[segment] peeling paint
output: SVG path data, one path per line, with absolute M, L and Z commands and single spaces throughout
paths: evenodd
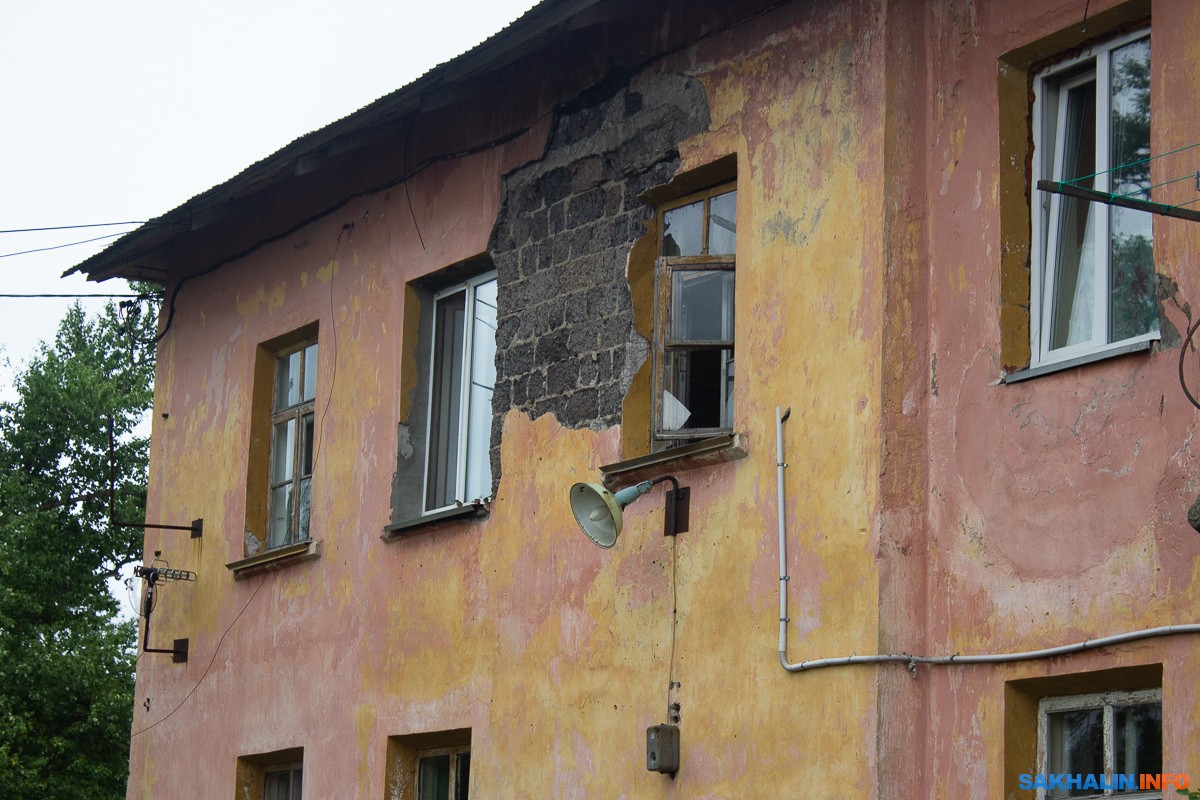
M 1011 102 L 996 83 L 1024 79 L 1008 54 L 1075 26 L 1077 7 L 931 3 L 920 7 L 858 3 L 784 3 L 604 84 L 585 100 L 512 98 L 522 131 L 492 149 L 426 165 L 398 189 L 360 196 L 294 234 L 304 248 L 280 239 L 188 284 L 159 353 L 148 519 L 205 519 L 205 537 L 191 542 L 150 531 L 145 546 L 201 577 L 162 596 L 155 635 L 190 637 L 194 656 L 186 666 L 143 657 L 138 667 L 134 738 L 129 800 L 166 797 L 179 785 L 208 797 L 227 796 L 240 757 L 302 748 L 309 795 L 412 798 L 412 774 L 388 767 L 388 749 L 404 737 L 470 729 L 473 795 L 484 797 L 715 797 L 794 796 L 833 786 L 866 796 L 1003 797 L 1008 787 L 1006 688 L 1011 682 L 1161 663 L 1170 769 L 1195 753 L 1197 643 L 1178 637 L 1030 664 L 920 668 L 860 666 L 791 674 L 779 668 L 775 406 L 793 409 L 784 434 L 790 660 L 890 650 L 939 654 L 1025 650 L 1190 619 L 1200 595 L 1200 543 L 1185 517 L 1200 488 L 1195 412 L 1177 390 L 1178 331 L 1190 319 L 1200 238 L 1192 228 L 1155 223 L 1164 339 L 1153 349 L 1007 385 L 996 380 L 1029 328 L 1027 254 L 1028 200 L 1009 191 L 1022 159 L 997 144 Z M 564 492 L 628 456 L 629 426 L 649 423 L 621 405 L 646 375 L 647 335 L 635 312 L 641 228 L 609 232 L 603 265 L 571 250 L 509 260 L 492 235 L 507 207 L 559 167 L 573 198 L 620 164 L 647 167 L 646 185 L 621 203 L 730 155 L 736 160 L 739 198 L 734 426 L 749 444 L 746 458 L 677 475 L 692 491 L 688 532 L 662 537 L 663 487 L 627 507 L 617 546 L 601 552 L 577 532 Z M 410 283 L 491 248 L 507 293 L 529 290 L 529 264 L 548 259 L 547 283 L 510 314 L 540 370 L 537 345 L 570 328 L 560 297 L 582 292 L 581 318 L 603 302 L 614 319 L 606 417 L 511 401 L 495 405 L 500 482 L 483 517 L 440 521 L 382 541 L 397 468 L 424 455 L 405 406 L 421 387 L 404 345 L 415 326 Z M 260 539 L 247 533 L 251 452 L 266 441 L 253 397 L 259 347 L 315 324 L 320 342 L 312 523 L 321 557 L 235 580 L 227 565 L 253 553 Z M 1200 71 L 1155 69 L 1155 142 L 1190 129 Z M 1155 4 L 1155 63 L 1199 64 L 1200 9 Z M 645 771 L 645 727 L 666 720 L 669 682 L 682 714 L 683 768 L 674 780 Z M 646 122 L 655 96 L 677 88 L 697 116 L 667 135 Z M 648 160 L 602 160 L 634 131 L 665 137 Z M 535 331 L 529 312 L 537 304 L 563 313 Z M 587 298 L 591 267 L 603 267 L 608 289 Z M 603 191 L 587 200 L 608 220 Z M 1132 7 L 1101 2 L 1101 15 Z

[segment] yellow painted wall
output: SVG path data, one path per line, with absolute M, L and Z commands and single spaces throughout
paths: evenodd
M 774 406 L 791 406 L 788 523 L 796 540 L 793 585 L 797 651 L 870 650 L 875 643 L 874 509 L 879 458 L 879 298 L 865 292 L 880 281 L 880 222 L 860 210 L 880 205 L 880 187 L 862 179 L 879 164 L 880 124 L 855 95 L 874 53 L 852 37 L 850 8 L 812 16 L 793 8 L 654 67 L 697 76 L 710 96 L 712 131 L 683 143 L 681 172 L 736 153 L 739 185 L 736 427 L 751 442 L 747 459 L 678 476 L 692 487 L 691 530 L 674 542 L 661 536 L 660 492 L 629 508 L 623 538 L 611 552 L 597 550 L 578 532 L 565 499 L 571 482 L 598 479 L 598 466 L 622 459 L 620 430 L 566 430 L 552 417 L 505 416 L 502 480 L 486 521 L 443 524 L 393 543 L 383 543 L 404 376 L 400 372 L 405 282 L 485 249 L 504 168 L 536 155 L 543 139 L 534 133 L 504 148 L 426 170 L 407 187 L 421 224 L 421 249 L 403 192 L 369 196 L 184 288 L 173 330 L 162 346 L 155 420 L 151 516 L 204 516 L 206 535 L 194 543 L 151 534 L 147 547 L 202 576 L 196 584 L 165 589 L 154 621 L 156 636 L 189 636 L 193 653 L 186 667 L 142 657 L 135 730 L 160 723 L 134 739 L 130 797 L 165 797 L 182 781 L 197 796 L 228 797 L 238 757 L 302 746 L 307 797 L 383 797 L 387 737 L 470 727 L 473 794 L 482 797 L 752 796 L 799 793 L 836 778 L 869 795 L 874 693 L 870 671 L 829 672 L 799 681 L 778 666 Z M 250 390 L 256 344 L 315 321 L 319 325 L 318 434 L 312 525 L 323 554 L 316 560 L 236 582 L 225 565 L 242 557 Z M 645 728 L 665 721 L 673 649 L 683 744 L 683 768 L 674 780 L 645 770 Z M 672 644 L 672 601 L 679 607 Z
M 785 797 L 838 792 L 860 796 L 999 797 L 1010 791 L 1022 758 L 1011 731 L 1029 716 L 1018 700 L 1056 676 L 1161 663 L 1169 771 L 1182 771 L 1200 743 L 1192 731 L 1196 642 L 1178 637 L 1082 656 L 999 667 L 857 666 L 790 674 L 778 662 L 775 406 L 792 408 L 786 427 L 791 661 L 893 650 L 942 653 L 1026 650 L 1192 618 L 1197 541 L 1181 513 L 1199 490 L 1190 448 L 1195 416 L 1172 381 L 1177 349 L 1120 359 L 1017 385 L 998 384 L 1013 338 L 1002 259 L 1012 227 L 999 121 L 1004 55 L 1075 24 L 1080 4 L 790 2 L 647 67 L 699 79 L 710 101 L 710 130 L 680 143 L 681 174 L 735 154 L 738 180 L 736 428 L 749 444 L 746 459 L 678 474 L 692 490 L 690 530 L 673 542 L 661 536 L 661 490 L 630 507 L 615 549 L 597 550 L 577 530 L 566 501 L 567 487 L 630 455 L 622 429 L 578 430 L 511 410 L 503 419 L 502 478 L 486 520 L 444 523 L 385 544 L 398 424 L 413 377 L 400 352 L 413 312 L 405 283 L 486 250 L 505 172 L 542 154 L 549 123 L 484 153 L 430 166 L 402 188 L 370 195 L 183 287 L 173 328 L 160 347 L 148 517 L 206 521 L 202 540 L 150 532 L 146 547 L 201 578 L 161 591 L 154 637 L 191 639 L 188 665 L 144 654 L 139 663 L 129 798 L 229 797 L 237 785 L 238 758 L 303 747 L 305 797 L 406 797 L 402 782 L 386 783 L 388 738 L 470 728 L 474 797 Z M 321 558 L 236 581 L 225 565 L 242 557 L 255 352 L 259 344 L 315 321 L 320 337 L 313 523 Z M 1158 65 L 1197 63 L 1197 5 L 1179 0 L 1153 4 L 1155 143 L 1164 148 L 1187 136 L 1198 71 Z M 1155 223 L 1161 270 L 1180 286 L 1166 318 L 1184 327 L 1200 228 Z M 666 721 L 668 680 L 681 707 L 682 769 L 674 779 L 645 771 L 645 728 Z M 1098 19 L 1120 17 L 1129 7 L 1096 1 Z

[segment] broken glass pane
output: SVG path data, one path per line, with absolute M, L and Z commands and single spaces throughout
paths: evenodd
M 701 255 L 703 246 L 703 201 L 698 201 L 663 213 L 663 246 L 662 255 L 670 257 L 675 256 L 684 256 Z
M 727 429 L 731 427 L 732 400 L 732 372 L 733 350 L 726 348 L 680 347 L 667 349 L 665 361 L 665 387 L 663 409 L 663 428 L 669 430 L 704 429 Z
M 736 251 L 736 190 L 712 198 L 710 202 L 710 211 L 708 241 L 708 255 L 733 255 Z
M 275 407 L 276 411 L 288 408 L 300 403 L 300 388 L 298 382 L 300 378 L 301 362 L 301 351 L 296 351 L 280 357 L 277 361 L 276 379 L 275 384 L 276 390 Z
M 297 532 L 294 541 L 306 541 L 309 537 L 311 497 L 311 478 L 306 478 L 300 481 L 300 495 L 299 500 Z

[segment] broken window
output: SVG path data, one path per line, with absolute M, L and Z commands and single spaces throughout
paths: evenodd
M 736 223 L 736 186 L 728 183 L 663 207 L 660 214 L 661 246 L 656 273 L 655 378 L 654 425 L 657 440 L 688 440 L 732 431 L 734 387 L 734 334 Z

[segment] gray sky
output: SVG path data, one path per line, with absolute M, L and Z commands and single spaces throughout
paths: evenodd
M 533 6 L 535 0 L 338 0 L 207 0 L 197 4 L 156 0 L 58 0 L 24 3 L 6 0 L 0 12 L 0 230 L 145 220 L 175 207 L 299 137 L 351 113 L 486 39 Z M 60 279 L 61 273 L 104 247 L 111 239 L 28 255 L 6 255 L 131 230 L 131 226 L 0 235 L 0 293 L 124 292 L 124 283 Z M 56 327 L 70 300 L 0 299 L 0 399 L 10 399 L 13 372 Z M 102 308 L 103 301 L 85 301 L 88 307 Z

